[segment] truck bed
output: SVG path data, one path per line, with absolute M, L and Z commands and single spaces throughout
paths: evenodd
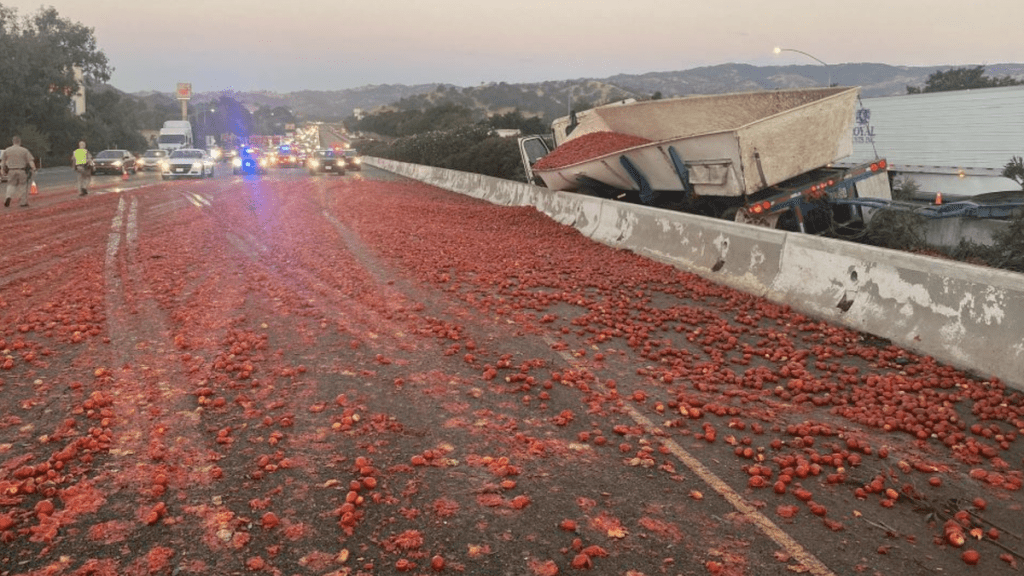
M 688 182 L 697 195 L 735 197 L 765 189 L 849 155 L 852 151 L 851 128 L 859 89 L 838 87 L 699 96 L 611 105 L 592 109 L 562 145 L 568 145 L 575 139 L 594 132 L 611 132 L 645 138 L 651 142 L 558 167 L 533 171 L 551 189 L 571 191 L 579 189 L 581 180 L 591 179 L 621 190 L 641 190 L 637 172 L 651 189 L 659 192 L 686 191 Z

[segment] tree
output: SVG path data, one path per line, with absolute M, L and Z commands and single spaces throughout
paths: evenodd
M 1012 156 L 1011 159 L 1004 167 L 1001 175 L 1014 181 L 1021 185 L 1023 191 L 1024 189 L 1024 158 L 1016 156 Z
M 0 70 L 4 70 L 0 87 L 0 139 L 8 142 L 11 136 L 32 126 L 50 137 L 50 142 L 56 151 L 58 143 L 53 141 L 52 134 L 61 132 L 76 122 L 70 108 L 71 96 L 90 84 L 107 82 L 112 71 L 104 54 L 98 50 L 92 29 L 59 16 L 53 7 L 41 9 L 32 16 L 19 17 L 15 10 L 0 5 Z M 75 66 L 82 70 L 85 86 L 80 86 L 74 75 Z
M 283 106 L 279 106 L 272 108 L 262 106 L 256 110 L 253 118 L 255 133 L 267 135 L 283 135 L 286 131 L 286 125 L 297 123 L 296 119 L 291 110 Z
M 77 134 L 64 131 L 51 133 L 51 138 L 64 140 L 58 149 L 67 150 L 69 155 L 76 146 L 77 140 L 83 138 L 95 149 L 112 148 L 139 151 L 144 150 L 148 145 L 140 132 L 139 117 L 146 106 L 112 89 L 90 92 L 87 97 L 89 104 L 86 112 L 81 118 L 84 122 L 84 133 Z
M 503 114 L 491 116 L 487 121 L 490 126 L 497 129 L 517 129 L 524 134 L 540 134 L 549 131 L 549 128 L 545 126 L 541 119 L 535 116 L 525 117 L 519 109 Z
M 396 111 L 388 110 L 366 116 L 354 124 L 355 129 L 387 136 L 400 137 L 440 130 L 448 130 L 474 123 L 473 111 L 464 106 L 449 102 L 445 102 L 440 105 L 422 110 L 417 109 Z
M 254 133 L 255 123 L 253 116 L 243 105 L 233 98 L 226 96 L 221 96 L 214 104 L 215 109 L 213 122 L 214 130 L 220 133 L 231 133 L 243 139 Z
M 995 78 L 985 77 L 985 66 L 977 66 L 966 68 L 956 68 L 944 71 L 938 71 L 932 74 L 927 78 L 924 88 L 907 86 L 907 93 L 912 94 L 973 89 L 1019 85 L 1024 83 L 1009 76 Z

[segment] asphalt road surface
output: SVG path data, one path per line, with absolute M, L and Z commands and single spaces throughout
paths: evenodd
M 669 574 L 1013 574 L 1022 552 L 1022 395 L 873 338 L 827 324 L 640 257 L 598 245 L 531 209 L 494 206 L 370 169 L 341 176 L 309 176 L 303 169 L 273 170 L 266 176 L 234 176 L 220 164 L 214 180 L 162 182 L 153 174 L 97 178 L 89 197 L 78 198 L 69 169 L 40 172 L 30 207 L 0 213 L 0 575 L 247 574 Z

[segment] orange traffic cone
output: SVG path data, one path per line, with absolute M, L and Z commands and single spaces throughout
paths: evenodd
M 127 171 L 123 170 L 122 175 L 122 180 L 128 180 L 128 175 Z
M 935 201 L 935 205 L 941 205 L 942 203 L 942 194 L 943 193 L 939 192 L 936 194 Z
M 36 183 L 34 180 L 31 182 L 30 193 L 32 195 L 37 195 L 38 193 L 38 188 Z

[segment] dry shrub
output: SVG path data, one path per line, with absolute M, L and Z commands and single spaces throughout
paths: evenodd
M 864 232 L 864 242 L 873 245 L 896 250 L 915 251 L 925 248 L 924 229 L 925 217 L 909 212 L 890 210 L 880 210 L 873 215 Z

